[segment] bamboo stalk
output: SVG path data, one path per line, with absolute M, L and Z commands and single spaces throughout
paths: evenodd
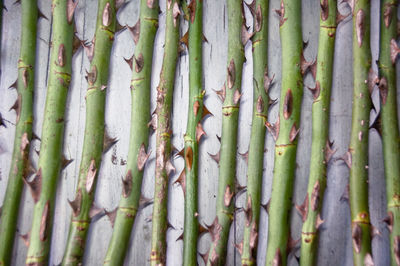
M 264 149 L 266 128 L 265 124 L 267 121 L 269 102 L 268 92 L 271 82 L 268 76 L 268 62 L 267 58 L 268 48 L 268 0 L 256 0 L 250 7 L 253 17 L 253 25 L 254 35 L 252 39 L 253 51 L 253 112 L 250 145 L 248 157 L 247 186 L 247 194 L 246 217 L 244 231 L 242 257 L 241 256 L 242 265 L 256 265 L 257 255 L 258 231 L 261 203 L 261 194 L 263 170 Z
M 396 43 L 397 37 L 397 10 L 398 0 L 381 0 L 381 13 L 380 56 L 379 60 L 380 80 L 379 85 L 381 108 L 381 118 L 384 164 L 386 180 L 387 210 L 388 216 L 385 220 L 387 223 L 390 235 L 391 266 L 400 266 L 400 170 L 400 150 L 396 93 L 396 70 L 395 63 L 399 49 Z
M 184 233 L 183 238 L 184 242 L 183 253 L 183 265 L 197 265 L 197 244 L 199 227 L 199 223 L 197 218 L 198 214 L 198 179 L 199 143 L 200 139 L 195 138 L 201 133 L 199 132 L 202 118 L 208 113 L 204 112 L 203 97 L 205 92 L 202 88 L 202 41 L 203 37 L 202 26 L 203 18 L 202 20 L 203 4 L 201 0 L 191 0 L 188 8 L 190 13 L 189 18 L 188 46 L 189 52 L 189 102 L 187 128 L 184 138 L 185 146 L 184 152 L 185 164 L 185 168 L 181 176 L 178 180 L 182 187 L 185 198 L 185 210 Z
M 243 9 L 243 1 L 239 0 L 227 0 L 228 20 L 228 49 L 227 72 L 227 79 L 219 95 L 223 102 L 222 111 L 222 127 L 221 144 L 219 166 L 220 165 L 218 187 L 218 193 L 216 205 L 216 217 L 210 228 L 212 239 L 211 247 L 207 256 L 207 265 L 224 265 L 226 260 L 226 254 L 229 231 L 233 219 L 234 211 L 234 203 L 233 198 L 235 190 L 236 161 L 237 136 L 239 107 L 242 75 L 242 71 L 244 60 L 244 50 L 243 46 L 247 41 L 249 37 L 244 24 Z
M 108 80 L 108 73 L 111 49 L 113 42 L 116 23 L 115 0 L 99 0 L 98 6 L 96 31 L 91 46 L 86 49 L 94 52 L 89 52 L 90 70 L 87 75 L 88 87 L 86 97 L 86 117 L 84 139 L 77 190 L 75 198 L 70 204 L 72 208 L 72 213 L 68 239 L 62 265 L 78 265 L 82 263 L 87 233 L 91 219 L 90 211 L 93 204 L 98 171 L 100 167 L 104 135 L 104 119 L 106 91 Z
M 21 29 L 21 39 L 20 56 L 18 62 L 18 79 L 16 83 L 18 97 L 12 108 L 16 110 L 16 126 L 14 144 L 14 148 L 8 182 L 7 188 L 0 219 L 0 259 L 0 265 L 9 265 L 11 262 L 12 251 L 18 218 L 19 208 L 23 186 L 23 180 L 27 178 L 30 170 L 29 153 L 30 144 L 32 137 L 33 109 L 34 83 L 34 72 L 36 52 L 36 33 L 38 14 L 37 2 L 30 0 L 21 0 L 21 18 L 22 22 Z M 3 4 L 1 1 L 0 12 L 2 14 Z
M 269 129 L 273 133 L 276 140 L 275 149 L 274 174 L 269 211 L 268 245 L 267 250 L 266 265 L 286 265 L 287 257 L 291 247 L 292 241 L 288 241 L 290 237 L 289 226 L 289 214 L 291 206 L 291 199 L 293 188 L 296 164 L 297 137 L 299 129 L 301 105 L 303 90 L 303 83 L 302 72 L 304 61 L 302 51 L 301 8 L 301 1 L 297 1 L 281 0 L 281 8 L 277 12 L 280 17 L 280 33 L 282 49 L 282 78 L 279 116 L 277 122 L 274 127 L 268 125 Z
M 301 265 L 316 265 L 317 252 L 318 246 L 318 230 L 323 221 L 320 216 L 326 183 L 326 168 L 328 163 L 334 152 L 329 141 L 329 118 L 334 52 L 336 28 L 337 24 L 336 20 L 337 0 L 321 0 L 320 26 L 316 72 L 316 86 L 312 90 L 314 101 L 312 107 L 312 144 L 311 151 L 310 170 L 307 193 L 302 208 L 300 208 L 304 224 L 303 225 L 301 239 L 301 250 L 300 261 Z
M 71 77 L 72 45 L 73 41 L 73 15 L 77 3 L 70 0 L 52 0 L 53 29 L 49 78 L 41 142 L 41 147 L 39 161 L 39 168 L 34 179 L 29 183 L 35 205 L 34 210 L 32 228 L 30 234 L 30 240 L 26 262 L 27 265 L 44 265 L 48 263 L 53 219 L 53 214 L 55 203 L 55 194 L 61 163 L 61 155 L 63 139 L 64 121 L 65 105 Z
M 141 197 L 141 187 L 144 168 L 145 164 L 150 153 L 145 153 L 148 146 L 148 138 L 149 130 L 147 125 L 150 118 L 150 96 L 151 74 L 154 41 L 158 25 L 158 15 L 159 5 L 157 0 L 151 3 L 146 0 L 141 0 L 140 9 L 140 17 L 137 23 L 131 30 L 133 33 L 133 38 L 136 45 L 132 63 L 135 63 L 132 71 L 131 90 L 132 104 L 131 113 L 130 146 L 127 162 L 127 167 L 125 177 L 123 180 L 123 190 L 117 211 L 114 226 L 114 230 L 104 263 L 106 265 L 122 265 L 127 251 L 133 224 L 138 210 Z
M 166 3 L 166 20 L 164 52 L 163 62 L 160 77 L 160 82 L 157 88 L 157 101 L 155 117 L 156 119 L 156 155 L 155 186 L 152 225 L 152 234 L 150 264 L 153 266 L 166 263 L 166 246 L 167 214 L 168 184 L 168 177 L 173 168 L 170 160 L 171 152 L 171 137 L 172 133 L 171 124 L 171 111 L 176 67 L 178 56 L 179 28 L 180 22 L 180 0 L 168 0 Z

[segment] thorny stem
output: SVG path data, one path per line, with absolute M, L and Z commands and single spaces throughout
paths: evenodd
M 238 120 L 242 74 L 242 70 L 244 61 L 244 50 L 243 45 L 247 40 L 246 35 L 242 29 L 245 29 L 243 13 L 243 1 L 239 0 L 227 0 L 228 20 L 228 47 L 227 76 L 226 81 L 219 95 L 223 101 L 222 112 L 222 129 L 219 168 L 219 172 L 218 193 L 216 205 L 216 217 L 210 228 L 212 237 L 212 241 L 208 256 L 207 265 L 224 265 L 226 260 L 226 254 L 229 231 L 234 213 L 234 204 L 233 200 L 235 189 L 236 156 L 237 140 Z
M 152 225 L 152 234 L 150 264 L 153 266 L 166 263 L 166 242 L 167 220 L 168 179 L 168 177 L 173 168 L 171 162 L 171 137 L 172 133 L 171 124 L 171 110 L 177 60 L 178 56 L 179 28 L 180 22 L 180 0 L 166 0 L 166 30 L 163 62 L 160 77 L 160 82 L 157 88 L 156 123 L 156 155 L 155 186 Z
M 318 230 L 322 222 L 320 215 L 326 183 L 326 168 L 328 163 L 334 152 L 329 141 L 329 117 L 334 51 L 336 28 L 336 10 L 337 0 L 321 0 L 321 5 L 320 26 L 316 75 L 316 86 L 312 90 L 314 101 L 312 107 L 312 142 L 310 166 L 310 172 L 306 197 L 304 202 L 300 209 L 303 221 L 304 221 L 301 238 L 301 250 L 300 261 L 301 265 L 316 265 L 318 242 Z
M 8 182 L 0 219 L 0 265 L 10 265 L 14 240 L 14 235 L 16 231 L 21 195 L 23 187 L 23 180 L 28 178 L 32 167 L 29 161 L 29 150 L 32 137 L 33 109 L 34 83 L 34 71 L 36 51 L 36 33 L 38 13 L 37 2 L 30 0 L 21 0 L 21 20 L 22 18 L 20 57 L 18 61 L 18 79 L 16 85 L 18 95 L 16 102 L 12 108 L 16 110 L 16 126 L 14 144 L 14 148 Z M 0 14 L 3 10 L 3 1 L 0 2 Z
M 246 215 L 244 231 L 242 257 L 241 256 L 242 265 L 255 265 L 257 257 L 258 230 L 260 213 L 263 166 L 265 136 L 266 130 L 265 124 L 267 121 L 269 102 L 268 91 L 272 81 L 268 76 L 268 62 L 267 58 L 268 48 L 268 0 L 257 0 L 250 7 L 253 17 L 253 26 L 254 36 L 252 37 L 253 49 L 253 108 L 252 127 L 248 160 L 247 185 Z
M 380 78 L 379 87 L 381 103 L 381 115 L 383 150 L 386 181 L 387 209 L 388 216 L 385 220 L 387 223 L 390 235 L 391 266 L 400 266 L 400 163 L 400 150 L 397 109 L 396 93 L 396 71 L 395 64 L 398 51 L 396 53 L 397 27 L 397 10 L 398 0 L 381 0 L 381 25 L 380 30 L 381 34 L 380 45 L 380 55 L 379 62 Z
M 41 140 L 41 145 L 39 161 L 39 169 L 32 183 L 31 188 L 32 193 L 35 204 L 34 208 L 32 228 L 30 235 L 30 240 L 26 262 L 27 265 L 47 265 L 50 246 L 53 218 L 53 213 L 55 205 L 55 195 L 61 164 L 61 155 L 63 140 L 65 104 L 71 77 L 72 45 L 73 41 L 73 15 L 76 4 L 71 0 L 52 0 L 53 29 L 49 80 L 46 101 L 44 119 Z
M 74 199 L 70 204 L 72 208 L 72 214 L 67 245 L 63 260 L 61 265 L 80 265 L 83 259 L 85 244 L 87 233 L 91 219 L 90 211 L 92 207 L 94 199 L 97 178 L 100 167 L 101 157 L 103 149 L 104 127 L 104 119 L 106 91 L 108 80 L 108 73 L 111 49 L 113 44 L 116 21 L 115 16 L 115 0 L 100 0 L 98 3 L 97 22 L 95 35 L 90 47 L 84 47 L 88 52 L 89 61 L 91 62 L 89 71 L 87 75 L 88 87 L 86 97 L 86 119 L 82 157 L 80 167 L 77 191 Z
M 132 62 L 131 97 L 132 101 L 131 113 L 130 146 L 128 156 L 126 173 L 122 183 L 123 187 L 122 196 L 116 214 L 113 233 L 104 262 L 105 265 L 122 265 L 129 246 L 129 241 L 133 225 L 140 203 L 147 204 L 147 202 L 140 202 L 141 198 L 141 186 L 145 164 L 149 155 L 150 151 L 145 152 L 148 148 L 148 142 L 149 130 L 148 125 L 150 118 L 150 95 L 151 75 L 153 52 L 153 46 L 158 26 L 158 16 L 159 6 L 158 1 L 154 1 L 149 7 L 147 0 L 141 0 L 139 20 L 134 27 L 130 28 L 133 33 L 133 39 L 136 45 L 133 57 L 128 62 Z
M 269 213 L 268 244 L 267 250 L 266 265 L 286 265 L 288 249 L 288 241 L 290 236 L 289 227 L 289 217 L 296 165 L 297 136 L 300 126 L 300 115 L 303 90 L 302 63 L 302 49 L 303 43 L 302 39 L 301 18 L 301 1 L 297 1 L 281 0 L 281 9 L 276 12 L 280 15 L 280 33 L 282 49 L 282 78 L 280 102 L 279 115 L 275 129 L 276 142 L 275 147 L 274 175 L 270 202 Z
M 355 2 L 352 12 L 353 16 L 353 79 L 354 83 L 353 98 L 352 128 L 349 149 L 346 155 L 346 162 L 350 168 L 349 186 L 350 190 L 349 192 L 351 215 L 351 228 L 353 244 L 353 259 L 354 265 L 364 265 L 367 254 L 371 254 L 371 238 L 370 231 L 371 227 L 368 206 L 368 145 L 369 123 L 371 104 L 371 94 L 373 86 L 370 73 L 371 69 L 370 28 L 370 0 L 359 0 Z
M 203 37 L 202 26 L 203 19 L 202 18 L 203 7 L 202 0 L 191 0 L 189 6 L 189 27 L 188 38 L 189 60 L 189 105 L 187 126 L 187 130 L 184 137 L 185 145 L 184 154 L 185 164 L 185 168 L 179 180 L 183 190 L 185 198 L 185 212 L 184 233 L 183 238 L 184 242 L 183 253 L 183 265 L 197 265 L 197 244 L 199 227 L 198 216 L 198 162 L 199 158 L 198 149 L 200 139 L 196 138 L 202 133 L 199 132 L 202 118 L 205 113 L 203 110 L 203 97 L 205 92 L 202 88 L 202 41 Z

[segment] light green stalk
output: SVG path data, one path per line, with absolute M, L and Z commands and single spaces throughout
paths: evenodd
M 139 207 L 141 191 L 141 187 L 144 167 L 148 157 L 146 150 L 148 146 L 148 138 L 149 130 L 147 125 L 150 119 L 150 95 L 151 75 L 153 52 L 153 46 L 156 33 L 158 26 L 158 16 L 159 6 L 158 1 L 154 1 L 150 6 L 147 0 L 141 0 L 140 13 L 140 17 L 133 29 L 138 29 L 138 31 L 134 30 L 135 52 L 133 56 L 134 64 L 131 85 L 131 90 L 132 104 L 131 113 L 130 146 L 128 156 L 126 173 L 123 182 L 123 191 L 117 211 L 114 226 L 114 230 L 104 263 L 106 265 L 122 265 L 129 245 L 129 241 L 135 217 Z
M 256 265 L 257 255 L 258 231 L 260 212 L 263 169 L 264 148 L 266 128 L 265 124 L 267 121 L 269 101 L 268 92 L 271 81 L 268 77 L 268 62 L 267 58 L 268 50 L 268 0 L 256 0 L 254 6 L 250 6 L 253 16 L 253 25 L 254 35 L 252 39 L 253 47 L 253 103 L 253 110 L 252 127 L 249 152 L 248 157 L 247 188 L 247 195 L 246 216 L 243 241 L 243 247 L 241 260 L 243 265 Z
M 287 257 L 287 245 L 290 235 L 289 233 L 291 201 L 294 182 L 296 163 L 297 137 L 299 129 L 301 105 L 303 90 L 303 80 L 301 70 L 302 48 L 303 44 L 302 40 L 301 17 L 301 1 L 285 0 L 281 0 L 281 9 L 277 11 L 280 16 L 280 34 L 282 49 L 282 78 L 280 104 L 278 121 L 274 128 L 276 140 L 275 149 L 274 174 L 269 212 L 268 246 L 267 250 L 266 265 L 286 265 Z
M 234 211 L 234 203 L 233 198 L 235 190 L 236 162 L 237 138 L 239 107 L 242 75 L 242 71 L 244 60 L 244 52 L 243 43 L 247 42 L 248 37 L 245 33 L 243 13 L 243 0 L 227 0 L 228 20 L 228 49 L 227 72 L 227 78 L 222 90 L 218 93 L 223 101 L 222 112 L 222 128 L 220 158 L 219 164 L 220 164 L 218 188 L 218 193 L 216 205 L 216 217 L 210 229 L 212 238 L 212 242 L 208 256 L 207 265 L 225 265 L 227 245 L 230 226 L 233 219 Z
M 312 90 L 314 98 L 312 109 L 312 141 L 310 167 L 310 173 L 306 198 L 303 204 L 302 212 L 303 224 L 301 239 L 301 248 L 300 265 L 316 265 L 318 242 L 318 229 L 322 222 L 320 216 L 326 183 L 326 170 L 327 164 L 333 153 L 329 139 L 329 123 L 330 101 L 332 81 L 333 64 L 335 40 L 336 28 L 336 10 L 337 0 L 322 0 L 321 4 L 320 27 L 318 49 L 316 77 L 316 87 Z
M 400 163 L 400 150 L 397 109 L 396 92 L 396 69 L 394 64 L 395 60 L 392 61 L 391 53 L 395 52 L 393 49 L 398 45 L 394 45 L 397 38 L 397 10 L 398 0 L 381 0 L 380 59 L 379 58 L 380 79 L 380 85 L 379 85 L 381 100 L 381 115 L 384 162 L 386 181 L 387 206 L 388 216 L 387 222 L 390 235 L 391 266 L 400 266 Z M 397 52 L 396 52 L 394 58 L 396 58 Z
M 350 176 L 349 181 L 350 193 L 351 225 L 353 244 L 353 259 L 354 265 L 364 265 L 364 261 L 367 255 L 371 253 L 371 238 L 370 234 L 371 228 L 368 206 L 368 144 L 369 122 L 371 103 L 371 99 L 370 95 L 373 85 L 369 73 L 371 69 L 370 30 L 370 0 L 359 0 L 355 2 L 353 13 L 353 80 L 354 82 L 353 99 L 352 125 L 349 149 L 346 155 L 346 162 L 350 168 Z
M 18 71 L 17 90 L 18 96 L 16 102 L 12 108 L 15 109 L 17 115 L 13 154 L 6 193 L 4 200 L 0 221 L 0 265 L 10 265 L 11 259 L 15 233 L 17 225 L 21 194 L 23 187 L 23 180 L 27 178 L 29 173 L 29 145 L 32 138 L 33 108 L 34 84 L 34 71 L 36 51 L 36 33 L 38 13 L 37 2 L 33 0 L 21 0 L 21 17 L 22 21 L 21 28 L 21 38 L 20 57 L 18 63 Z M 3 6 L 1 1 L 0 13 L 2 13 Z
M 88 86 L 86 97 L 86 119 L 82 157 L 80 167 L 78 185 L 76 195 L 74 201 L 70 202 L 72 209 L 72 214 L 66 250 L 63 258 L 62 265 L 81 265 L 83 257 L 87 233 L 91 219 L 90 212 L 93 203 L 98 172 L 100 166 L 103 147 L 105 101 L 108 78 L 110 54 L 114 38 L 114 34 L 116 22 L 115 0 L 99 0 L 98 6 L 96 32 L 92 44 L 88 49 L 95 53 L 89 52 L 90 68 L 87 76 Z
M 203 112 L 203 97 L 205 92 L 202 88 L 202 40 L 203 36 L 202 29 L 202 12 L 203 7 L 202 0 L 191 0 L 189 7 L 189 27 L 188 38 L 189 60 L 189 102 L 187 128 L 184 138 L 185 144 L 184 156 L 185 160 L 185 168 L 179 180 L 183 189 L 185 200 L 184 242 L 183 253 L 183 265 L 197 265 L 197 245 L 199 224 L 197 219 L 198 213 L 198 159 L 199 161 L 198 147 L 200 139 L 196 138 L 200 133 L 197 129 L 201 128 L 201 120 L 205 112 Z
M 180 0 L 168 0 L 166 3 L 166 21 L 164 51 L 163 62 L 160 77 L 160 82 L 157 88 L 156 123 L 156 155 L 155 186 L 152 225 L 152 234 L 150 264 L 153 266 L 161 264 L 164 265 L 166 261 L 166 242 L 167 220 L 168 179 L 172 166 L 170 159 L 171 153 L 171 137 L 172 133 L 171 122 L 171 110 L 177 60 L 178 56 L 179 29 L 180 21 Z
M 61 163 L 61 154 L 63 141 L 64 121 L 65 105 L 71 77 L 72 45 L 73 41 L 73 15 L 76 4 L 70 0 L 53 0 L 52 4 L 53 28 L 49 78 L 44 118 L 41 141 L 41 145 L 39 161 L 39 169 L 35 177 L 30 186 L 35 204 L 34 209 L 32 229 L 31 228 L 30 239 L 26 262 L 27 265 L 47 265 L 50 247 L 53 219 L 53 214 L 55 203 L 55 195 Z

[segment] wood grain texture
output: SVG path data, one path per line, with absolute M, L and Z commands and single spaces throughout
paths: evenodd
M 335 160 L 347 151 L 350 136 L 352 79 L 351 58 L 352 29 L 350 20 L 346 20 L 338 26 L 337 32 L 331 105 L 330 138 L 338 150 L 328 167 L 328 178 L 322 217 L 325 221 L 320 237 L 318 265 L 352 265 L 350 214 L 348 203 L 340 200 L 345 190 L 348 179 L 348 168 L 341 160 Z M 225 79 L 226 71 L 227 19 L 224 1 L 204 0 L 204 34 L 209 42 L 203 44 L 204 85 L 206 92 L 205 104 L 214 116 L 208 118 L 204 124 L 207 137 L 200 143 L 199 204 L 200 221 L 204 224 L 211 224 L 214 219 L 218 178 L 218 166 L 207 153 L 215 154 L 220 148 L 216 135 L 221 135 L 221 103 L 214 91 L 220 89 Z M 121 178 L 125 171 L 124 161 L 128 153 L 130 113 L 130 85 L 131 70 L 123 58 L 130 58 L 134 50 L 134 43 L 128 30 L 116 34 L 110 66 L 110 75 L 106 106 L 106 129 L 109 135 L 118 139 L 117 144 L 104 154 L 96 192 L 96 204 L 110 211 L 117 206 L 121 192 Z M 55 216 L 50 265 L 56 265 L 61 262 L 66 242 L 71 210 L 66 199 L 73 199 L 76 186 L 81 154 L 85 116 L 86 72 L 90 63 L 79 48 L 73 59 L 73 78 L 69 93 L 66 117 L 64 155 L 75 160 L 60 174 Z M 17 78 L 17 63 L 19 51 L 20 7 L 13 4 L 14 0 L 5 0 L 8 11 L 4 11 L 1 59 L 0 112 L 7 121 L 7 128 L 0 127 L 0 203 L 4 198 L 11 158 L 15 116 L 14 112 L 7 112 L 16 99 L 15 92 L 7 89 Z M 372 224 L 381 230 L 383 236 L 374 238 L 372 245 L 375 265 L 389 265 L 389 245 L 387 232 L 382 221 L 386 212 L 386 201 L 381 140 L 373 129 L 370 133 L 369 163 L 370 187 L 370 210 Z M 183 167 L 183 158 L 176 158 L 174 162 L 177 170 L 169 182 L 169 192 L 168 219 L 175 228 L 167 231 L 167 265 L 181 265 L 182 241 L 175 241 L 183 232 L 183 192 L 177 184 L 173 185 Z M 293 201 L 299 205 L 304 200 L 309 172 L 309 153 L 311 142 L 311 114 L 312 94 L 305 87 L 302 109 L 300 138 L 298 142 L 296 179 Z M 34 132 L 40 137 L 46 89 L 50 28 L 50 21 L 41 19 L 38 25 L 38 38 L 36 83 Z M 173 111 L 173 135 L 172 142 L 177 149 L 183 148 L 183 135 L 186 130 L 188 99 L 188 57 L 184 54 L 180 59 L 177 69 Z M 239 118 L 238 153 L 247 152 L 250 137 L 252 104 L 252 64 L 251 46 L 249 42 L 245 48 L 246 61 L 243 72 L 241 106 Z M 151 222 L 152 206 L 138 212 L 131 239 L 131 246 L 125 261 L 126 265 L 148 265 L 150 254 Z M 279 8 L 280 0 L 270 0 L 269 19 L 269 72 L 275 75 L 275 86 L 271 88 L 270 95 L 273 100 L 280 96 L 280 60 L 279 19 L 274 10 Z M 100 265 L 104 258 L 112 230 L 108 217 L 103 217 L 90 226 L 84 265 Z M 304 53 L 307 60 L 314 59 L 317 53 L 319 6 L 313 0 L 303 0 L 303 41 L 309 41 Z M 85 0 L 78 4 L 76 16 L 78 35 L 81 39 L 91 40 L 94 34 L 97 4 L 97 0 Z M 155 41 L 154 68 L 152 83 L 152 112 L 155 107 L 155 98 L 163 52 L 165 9 L 165 0 L 160 2 L 161 10 L 159 31 Z M 273 169 L 274 142 L 272 136 L 267 132 L 262 199 L 263 203 L 267 202 L 270 196 Z M 236 215 L 236 225 L 231 227 L 227 259 L 228 265 L 239 265 L 240 256 L 233 244 L 235 235 L 237 244 L 242 240 L 244 213 Z M 378 58 L 379 0 L 372 0 L 371 42 L 373 62 Z M 28 231 L 31 224 L 33 201 L 30 194 L 24 191 L 22 211 L 23 218 L 18 225 L 19 231 L 24 234 Z M 142 190 L 145 197 L 152 198 L 154 186 L 154 153 L 153 151 L 145 168 Z M 133 26 L 139 15 L 138 2 L 132 0 L 117 15 L 120 24 Z M 258 251 L 258 265 L 264 265 L 267 237 L 267 213 L 262 209 Z M 24 265 L 27 248 L 19 237 L 14 248 L 13 265 Z M 292 207 L 291 232 L 293 239 L 298 239 L 301 231 L 301 218 Z M 242 186 L 246 183 L 246 162 L 237 154 L 237 178 Z M 211 238 L 206 235 L 200 238 L 198 249 L 202 254 L 208 250 Z M 41 0 L 38 5 L 46 16 L 50 17 L 50 0 Z M 31 150 L 31 156 L 35 164 L 38 157 L 34 150 L 39 150 L 40 142 L 34 140 Z M 276 122 L 278 104 L 270 108 L 269 121 Z M 240 207 L 245 205 L 245 194 L 238 198 L 236 205 Z M 304 79 L 305 86 L 313 87 L 312 79 L 308 76 Z M 154 133 L 149 140 L 151 151 L 155 150 Z M 252 25 L 252 20 L 246 7 L 247 25 Z M 373 93 L 373 103 L 379 107 L 378 95 Z M 297 261 L 291 256 L 288 260 L 289 265 L 297 265 Z M 345 13 L 350 11 L 340 4 L 339 10 Z M 183 31 L 188 27 L 184 24 Z

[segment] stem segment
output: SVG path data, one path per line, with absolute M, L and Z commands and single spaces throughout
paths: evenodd
M 130 145 L 127 163 L 127 168 L 125 176 L 123 180 L 123 191 L 117 211 L 114 226 L 114 230 L 104 263 L 106 265 L 122 265 L 127 251 L 133 224 L 139 207 L 141 191 L 141 187 L 144 168 L 146 162 L 149 154 L 145 154 L 148 146 L 148 136 L 149 130 L 147 125 L 150 118 L 150 96 L 151 74 L 154 41 L 158 25 L 158 16 L 159 6 L 158 1 L 154 1 L 149 5 L 147 0 L 141 0 L 140 12 L 140 17 L 136 25 L 132 28 L 133 36 L 136 45 L 133 57 L 131 88 L 131 95 L 132 103 L 131 114 Z
M 247 195 L 246 216 L 243 242 L 242 265 L 255 265 L 257 258 L 258 227 L 259 223 L 261 199 L 261 194 L 263 170 L 263 165 L 265 137 L 266 129 L 265 124 L 267 121 L 269 101 L 268 92 L 271 81 L 268 76 L 268 62 L 267 58 L 268 48 L 268 0 L 256 0 L 250 8 L 253 15 L 253 27 L 254 31 L 253 44 L 253 100 L 253 108 L 252 127 L 248 161 L 247 184 Z
M 400 163 L 400 150 L 397 109 L 396 90 L 396 69 L 391 56 L 392 50 L 396 47 L 395 42 L 397 38 L 397 10 L 398 0 L 381 0 L 381 29 L 379 69 L 380 69 L 380 80 L 379 87 L 381 102 L 381 116 L 383 149 L 386 180 L 387 206 L 388 216 L 386 220 L 390 234 L 391 266 L 400 266 Z
M 179 180 L 183 190 L 185 198 L 184 246 L 183 249 L 183 265 L 197 265 L 197 251 L 198 229 L 199 225 L 197 217 L 198 215 L 198 162 L 199 158 L 198 149 L 199 141 L 196 137 L 197 128 L 201 125 L 201 120 L 206 113 L 203 110 L 203 97 L 205 92 L 202 88 L 202 41 L 203 37 L 202 26 L 202 15 L 203 7 L 202 0 L 191 0 L 189 6 L 189 27 L 188 38 L 189 60 L 189 104 L 187 130 L 184 137 L 185 145 L 184 153 L 185 163 L 185 168 Z
M 86 97 L 86 118 L 83 148 L 79 174 L 77 192 L 74 200 L 70 204 L 72 208 L 72 214 L 67 245 L 63 260 L 61 265 L 78 265 L 82 263 L 86 238 L 91 218 L 90 211 L 93 203 L 98 172 L 100 165 L 103 147 L 105 98 L 108 79 L 108 70 L 111 50 L 114 37 L 115 25 L 115 0 L 99 0 L 96 30 L 95 35 L 90 47 L 84 50 L 95 51 L 87 53 L 91 62 L 89 71 L 87 76 L 88 86 Z
M 318 241 L 318 229 L 322 222 L 320 216 L 326 183 L 326 166 L 333 154 L 332 145 L 329 141 L 329 115 L 334 52 L 336 28 L 336 7 L 337 3 L 336 0 L 323 0 L 320 2 L 321 8 L 319 41 L 317 61 L 316 80 L 316 86 L 312 91 L 314 99 L 312 107 L 312 141 L 310 171 L 306 198 L 301 209 L 304 224 L 303 224 L 301 240 L 301 252 L 300 261 L 301 265 L 316 265 Z
M 30 187 L 35 204 L 34 209 L 33 220 L 26 262 L 27 265 L 43 265 L 47 264 L 49 254 L 55 202 L 55 195 L 61 163 L 61 155 L 63 140 L 65 104 L 71 77 L 72 45 L 73 41 L 73 14 L 77 4 L 70 0 L 52 0 L 52 7 L 53 25 L 52 48 L 50 58 L 50 70 L 41 142 L 41 147 L 39 161 L 39 169 L 34 179 L 30 182 Z
M 13 154 L 6 193 L 2 209 L 0 224 L 0 261 L 0 265 L 10 265 L 14 240 L 14 235 L 16 230 L 21 196 L 23 185 L 23 180 L 27 178 L 30 170 L 29 157 L 29 145 L 32 138 L 33 108 L 34 84 L 34 73 L 36 50 L 36 33 L 38 13 L 37 2 L 32 0 L 21 0 L 21 20 L 22 18 L 20 57 L 18 63 L 18 71 L 17 90 L 18 96 L 16 101 L 12 108 L 15 109 L 17 115 Z M 1 0 L 0 7 L 0 13 L 2 13 L 3 5 Z
M 350 190 L 350 204 L 352 224 L 353 258 L 354 265 L 363 265 L 367 254 L 371 254 L 371 240 L 370 231 L 371 227 L 368 206 L 368 144 L 369 122 L 371 103 L 370 92 L 371 94 L 373 86 L 370 73 L 371 73 L 370 28 L 370 0 L 360 0 L 355 3 L 353 11 L 353 78 L 354 82 L 352 123 L 351 136 L 349 150 L 346 155 L 346 162 L 350 168 L 350 178 L 349 182 Z
M 156 123 L 156 158 L 155 181 L 155 187 L 152 226 L 152 237 L 150 261 L 152 266 L 166 263 L 166 241 L 167 219 L 168 180 L 168 176 L 173 168 L 171 162 L 171 137 L 172 133 L 171 122 L 171 111 L 176 67 L 178 56 L 179 28 L 180 22 L 180 0 L 166 0 L 166 28 L 163 64 L 160 76 L 160 82 L 157 88 Z
M 242 74 L 242 70 L 244 61 L 244 43 L 247 42 L 247 32 L 244 24 L 243 9 L 243 1 L 239 0 L 227 0 L 228 20 L 228 47 L 227 78 L 225 83 L 219 94 L 223 102 L 222 111 L 222 128 L 220 158 L 219 164 L 220 164 L 218 188 L 218 193 L 216 205 L 216 217 L 210 229 L 212 241 L 208 257 L 207 265 L 224 265 L 226 260 L 226 252 L 230 226 L 233 219 L 234 211 L 234 204 L 233 200 L 235 189 L 236 161 L 237 139 L 238 120 Z
M 297 137 L 299 130 L 300 115 L 303 90 L 302 66 L 302 48 L 301 11 L 301 1 L 281 0 L 281 9 L 276 12 L 280 15 L 280 31 L 282 50 L 282 78 L 279 117 L 275 125 L 274 130 L 276 141 L 275 149 L 274 176 L 270 203 L 269 214 L 268 244 L 267 251 L 266 265 L 286 265 L 287 255 L 288 240 L 290 236 L 289 229 L 289 214 L 291 207 L 291 199 L 294 181 L 296 164 Z

